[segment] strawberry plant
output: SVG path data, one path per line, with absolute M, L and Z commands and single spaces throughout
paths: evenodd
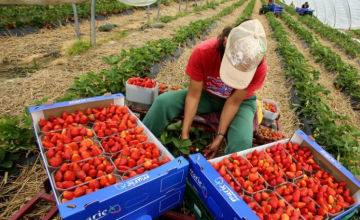
M 12 117 L 5 115 L 0 121 L 0 173 L 7 172 L 5 171 L 12 172 L 16 170 L 15 162 L 19 157 L 19 153 L 25 153 L 36 150 L 36 142 L 34 134 L 32 127 L 31 119 L 29 115 L 19 115 Z
M 190 139 L 181 140 L 181 135 L 182 121 L 178 121 L 178 122 L 170 124 L 162 133 L 160 137 L 160 141 L 170 150 L 175 157 L 182 155 L 188 155 L 191 153 L 203 152 L 204 149 L 210 144 L 211 134 L 202 128 L 198 128 L 192 127 L 190 129 Z

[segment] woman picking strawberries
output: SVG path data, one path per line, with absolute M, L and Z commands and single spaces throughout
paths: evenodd
M 266 35 L 263 26 L 257 19 L 252 20 L 246 20 L 238 26 L 234 28 L 225 28 L 220 36 L 207 40 L 196 46 L 192 54 L 189 59 L 185 73 L 190 77 L 190 84 L 188 90 L 183 90 L 164 93 L 157 98 L 142 122 L 152 131 L 154 135 L 159 135 L 174 118 L 179 116 L 184 115 L 181 138 L 188 139 L 191 125 L 196 114 L 203 114 L 211 112 L 219 112 L 221 115 L 217 135 L 210 146 L 208 152 L 204 155 L 209 158 L 215 157 L 225 136 L 227 136 L 227 146 L 224 153 L 228 154 L 250 148 L 252 147 L 253 128 L 253 121 L 256 109 L 256 98 L 254 94 L 255 90 L 259 90 L 264 82 L 267 70 L 267 64 L 264 57 L 267 46 Z

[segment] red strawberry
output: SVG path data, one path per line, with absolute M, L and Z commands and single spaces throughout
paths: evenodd
M 275 196 L 271 197 L 271 198 L 268 202 L 269 206 L 270 204 L 273 209 L 277 209 L 278 207 L 279 200 L 278 199 L 276 196 Z
M 64 177 L 63 177 L 65 181 L 75 181 L 75 177 L 76 179 L 75 174 L 73 171 L 69 170 L 64 173 Z
M 96 180 L 91 180 L 89 183 L 89 188 L 94 190 L 100 188 L 100 184 L 98 180 L 94 179 Z
M 81 187 L 77 187 L 74 192 L 74 196 L 79 197 L 85 194 L 85 192 L 84 188 L 80 186 Z
M 67 189 L 72 187 L 76 185 L 75 184 L 73 181 L 64 181 L 62 182 L 63 188 L 63 189 Z
M 49 162 L 50 166 L 55 167 L 57 167 L 61 165 L 63 161 L 61 157 L 56 156 L 52 158 L 49 160 Z
M 59 169 L 55 174 L 54 179 L 57 183 L 58 182 L 62 181 L 63 177 L 63 175 L 61 171 Z
M 86 178 L 86 174 L 83 170 L 79 170 L 81 171 L 77 172 L 76 177 L 81 180 L 84 180 Z
M 314 213 L 315 215 L 316 211 L 316 205 L 314 201 L 310 201 L 307 205 L 307 207 L 308 211 Z
M 68 200 L 72 200 L 74 196 L 73 192 L 71 191 L 66 191 L 63 193 L 63 197 Z
M 51 158 L 55 156 L 55 152 L 54 151 L 51 147 L 46 153 L 46 157 L 49 158 Z

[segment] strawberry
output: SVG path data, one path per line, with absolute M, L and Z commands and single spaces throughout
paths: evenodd
M 89 188 L 85 190 L 85 193 L 86 195 L 91 193 L 94 192 L 94 189 L 91 189 Z
M 55 152 L 54 151 L 51 147 L 46 153 L 46 157 L 49 158 L 51 158 L 55 156 Z
M 57 156 L 54 157 L 49 160 L 49 165 L 53 167 L 57 167 L 61 165 L 63 162 L 62 158 Z
M 257 202 L 260 203 L 262 201 L 261 194 L 258 192 L 257 192 L 253 195 L 253 199 Z
M 219 173 L 222 177 L 223 176 L 226 174 L 225 166 L 221 166 L 219 170 Z
M 71 191 L 64 191 L 63 196 L 64 198 L 68 200 L 72 200 L 74 196 L 74 193 Z
M 83 159 L 79 156 L 80 155 L 76 153 L 74 154 L 73 154 L 71 158 L 71 162 L 76 162 L 81 160 Z
M 112 174 L 108 174 L 110 175 L 107 175 L 107 179 L 110 184 L 112 184 L 116 183 L 116 179 Z
M 307 206 L 308 211 L 314 213 L 314 215 L 317 211 L 316 210 L 316 203 L 314 201 L 310 201 L 307 205 L 306 208 Z
M 59 170 L 64 173 L 65 172 L 69 169 L 68 163 L 63 163 L 65 164 L 62 164 Z
M 273 209 L 277 209 L 279 201 L 277 197 L 275 196 L 273 196 L 273 198 L 272 196 L 268 202 L 269 206 L 270 204 Z
M 54 179 L 57 183 L 58 182 L 62 181 L 63 177 L 63 175 L 61 171 L 59 169 L 55 174 Z
M 75 181 L 75 179 L 76 177 L 74 172 L 70 170 L 69 170 L 65 172 L 63 177 L 65 181 Z
M 264 201 L 268 200 L 269 196 L 269 194 L 267 192 L 263 191 L 261 193 L 261 197 L 263 201 Z
M 106 187 L 109 183 L 108 178 L 107 180 L 106 176 L 102 176 L 100 180 L 100 184 L 102 187 Z
M 95 178 L 97 174 L 97 171 L 94 169 L 93 169 L 88 172 L 88 176 L 92 178 Z
M 89 183 L 89 188 L 94 190 L 100 188 L 100 184 L 98 180 L 94 179 L 96 180 L 91 180 Z
M 75 186 L 75 183 L 72 181 L 64 181 L 62 182 L 63 188 L 63 189 L 67 189 Z
M 83 187 L 80 186 L 78 187 L 74 190 L 74 196 L 79 197 L 85 194 L 85 191 Z
M 106 166 L 104 171 L 106 171 L 104 172 L 108 174 L 113 172 L 114 168 L 112 165 L 107 165 L 109 166 Z
M 258 174 L 254 173 L 250 173 L 248 177 L 249 181 L 253 182 L 257 180 L 259 178 Z
M 44 118 L 40 118 L 39 123 L 38 121 L 38 125 L 41 127 L 44 127 L 47 123 L 47 122 Z
M 63 189 L 64 187 L 63 188 L 63 183 L 61 182 L 55 182 L 57 188 Z
M 79 170 L 81 171 L 77 172 L 76 177 L 81 180 L 84 180 L 86 178 L 86 174 L 83 170 Z

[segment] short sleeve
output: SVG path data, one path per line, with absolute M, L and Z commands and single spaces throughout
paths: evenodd
M 267 63 L 265 59 L 265 57 L 262 62 L 258 67 L 251 82 L 247 88 L 245 88 L 245 90 L 250 92 L 261 89 L 262 86 L 264 82 L 266 76 L 267 70 Z
M 186 68 L 185 73 L 192 79 L 199 82 L 204 80 L 204 70 L 202 66 L 201 52 L 199 48 L 197 47 L 196 46 L 190 57 Z

